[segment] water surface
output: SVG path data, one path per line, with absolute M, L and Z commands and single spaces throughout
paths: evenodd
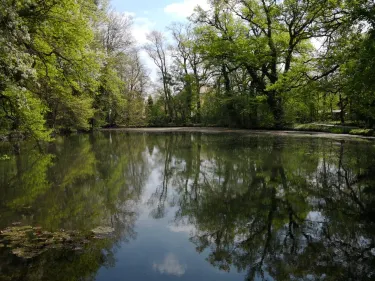
M 87 235 L 88 239 L 82 247 L 63 247 L 39 249 L 41 253 L 31 258 L 25 259 L 14 254 L 14 249 L 6 242 L 0 240 L 0 280 L 58 280 L 209 280 L 375 280 L 375 147 L 374 142 L 261 135 L 182 133 L 129 133 L 118 131 L 59 138 L 42 154 L 33 143 L 0 144 L 0 156 L 7 154 L 0 161 L 0 229 L 18 226 L 33 226 L 52 233 L 74 231 Z M 96 239 L 89 233 L 99 226 L 113 227 L 114 232 L 106 238 Z

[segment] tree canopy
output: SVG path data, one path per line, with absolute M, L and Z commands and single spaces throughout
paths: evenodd
M 131 36 L 132 18 L 109 11 L 104 4 L 98 1 L 47 0 L 43 1 L 18 1 L 2 0 L 0 16 L 0 121 L 2 131 L 23 131 L 39 140 L 49 140 L 51 131 L 86 130 L 96 126 L 103 126 L 123 122 L 126 109 L 137 102 L 143 104 L 143 100 L 139 101 L 147 81 L 146 71 L 139 59 L 138 52 Z M 138 72 L 132 77 L 127 73 Z
M 165 32 L 154 30 L 147 35 L 148 43 L 141 47 L 132 36 L 133 17 L 109 9 L 105 1 L 41 0 L 1 0 L 0 23 L 0 134 L 21 133 L 39 140 L 50 140 L 52 134 L 112 126 L 155 126 L 196 124 L 253 128 L 283 128 L 295 123 L 324 122 L 338 122 L 371 128 L 375 125 L 374 71 L 375 33 L 374 4 L 370 1 L 322 0 L 210 0 L 208 10 L 197 7 L 187 23 L 172 23 Z M 159 72 L 158 80 L 153 82 L 142 59 L 142 52 L 150 57 Z
M 296 123 L 304 123 L 318 121 L 334 121 L 354 123 L 363 126 L 373 127 L 373 82 L 371 71 L 373 45 L 374 21 L 372 14 L 375 5 L 369 1 L 353 1 L 287 0 L 283 1 L 267 0 L 220 0 L 211 2 L 208 10 L 197 7 L 188 24 L 184 25 L 175 24 L 170 27 L 173 39 L 171 46 L 173 60 L 170 61 L 169 72 L 167 65 L 161 78 L 165 90 L 165 83 L 171 88 L 176 112 L 174 122 L 190 123 L 191 121 L 208 125 L 220 125 L 255 128 L 260 127 L 273 127 L 280 128 Z

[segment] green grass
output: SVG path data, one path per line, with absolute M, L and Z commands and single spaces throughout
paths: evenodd
M 370 130 L 358 129 L 348 126 L 326 124 L 322 124 L 310 123 L 308 124 L 300 124 L 294 125 L 292 129 L 300 131 L 305 131 L 324 132 L 338 134 L 344 134 L 363 135 L 368 136 L 372 135 L 372 133 L 366 131 L 372 131 L 374 130 Z
M 350 131 L 349 134 L 354 135 L 371 136 L 375 136 L 374 131 L 373 129 L 354 129 Z

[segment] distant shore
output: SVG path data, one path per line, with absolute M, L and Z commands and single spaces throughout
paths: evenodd
M 165 133 L 169 132 L 184 133 L 209 133 L 213 134 L 224 133 L 233 133 L 247 135 L 252 134 L 252 135 L 256 134 L 278 136 L 285 136 L 308 137 L 330 138 L 339 139 L 358 139 L 375 140 L 375 137 L 362 136 L 358 135 L 344 134 L 339 134 L 323 132 L 306 131 L 290 130 L 261 130 L 241 129 L 237 129 L 217 127 L 154 127 L 156 128 L 151 127 L 147 128 L 112 128 L 100 129 L 100 131 L 117 131 L 132 132 L 155 133 Z

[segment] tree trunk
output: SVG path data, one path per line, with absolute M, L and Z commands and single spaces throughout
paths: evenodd
M 226 105 L 228 112 L 228 126 L 230 126 L 234 125 L 235 117 L 234 107 L 232 97 L 233 99 L 230 82 L 229 73 L 225 64 L 223 64 L 222 67 L 222 71 L 224 79 L 225 91 L 225 93 L 228 99 Z
M 200 82 L 197 69 L 198 68 L 194 67 L 194 72 L 196 88 L 196 97 L 197 101 L 196 102 L 197 110 L 196 121 L 197 123 L 201 123 L 201 108 L 200 91 Z
M 268 91 L 267 94 L 268 96 L 267 101 L 271 111 L 274 118 L 274 127 L 278 129 L 282 128 L 284 125 L 283 119 L 284 117 L 284 112 L 282 106 L 282 98 L 278 95 L 276 91 Z
M 340 120 L 342 125 L 346 124 L 345 123 L 345 114 L 344 110 L 345 110 L 344 102 L 340 93 L 339 97 L 340 113 Z

